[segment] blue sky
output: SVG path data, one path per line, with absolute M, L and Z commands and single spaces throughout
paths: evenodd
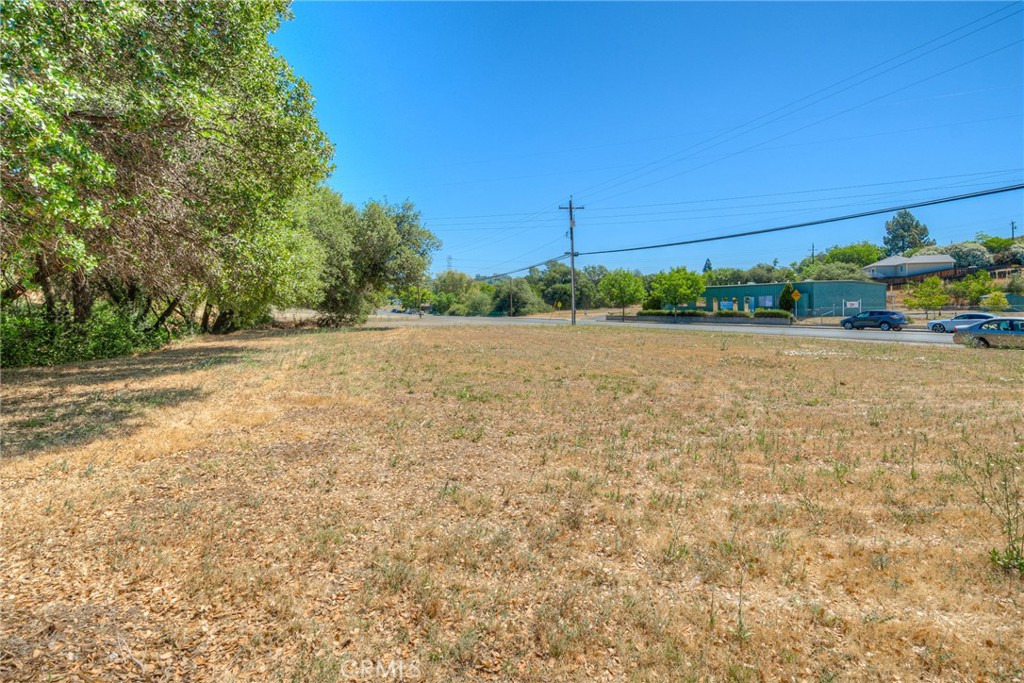
M 1021 182 L 1024 177 L 1024 4 L 971 2 L 623 3 L 299 3 L 272 42 L 314 90 L 320 123 L 337 147 L 332 187 L 358 206 L 371 199 L 412 200 L 444 245 L 434 258 L 434 272 L 452 267 L 471 273 L 497 274 L 568 252 L 566 212 L 558 209 L 571 196 L 586 208 L 577 215 L 577 252 L 682 240 L 810 220 Z M 817 249 L 864 239 L 881 243 L 886 215 L 764 236 L 676 248 L 583 258 L 578 261 L 652 272 L 680 265 L 699 270 L 708 257 L 716 267 L 796 261 Z M 1008 235 L 1011 219 L 1024 226 L 1024 193 L 1017 192 L 914 211 L 940 243 L 970 239 L 979 231 Z

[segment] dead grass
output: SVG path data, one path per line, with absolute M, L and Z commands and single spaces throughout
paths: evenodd
M 140 358 L 4 374 L 0 517 L 0 678 L 7 680 L 142 680 L 276 681 L 395 680 L 396 662 L 426 681 L 666 680 L 1021 680 L 1024 675 L 1022 580 L 993 571 L 986 554 L 1000 543 L 999 531 L 949 464 L 951 453 L 1020 452 L 1024 438 L 1024 366 L 1018 353 L 624 329 L 489 326 L 329 332 L 254 333 L 198 341 Z M 381 667 L 361 673 L 352 663 L 364 660 Z

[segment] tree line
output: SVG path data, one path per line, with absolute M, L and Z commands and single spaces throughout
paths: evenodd
M 266 39 L 289 16 L 287 0 L 152 3 L 138 0 L 103 3 L 12 0 L 4 3 L 3 123 L 0 165 L 2 196 L 0 292 L 0 360 L 4 366 L 53 363 L 112 355 L 155 346 L 182 332 L 229 332 L 265 320 L 272 306 L 317 308 L 326 324 L 362 321 L 389 291 L 421 279 L 439 242 L 423 225 L 412 203 L 371 202 L 357 209 L 322 184 L 332 170 L 333 147 L 315 119 L 312 91 Z
M 631 306 L 638 304 L 652 310 L 695 302 L 706 286 L 807 281 L 870 280 L 864 268 L 891 255 L 949 254 L 958 268 L 986 268 L 1024 264 L 1024 239 L 1000 238 L 979 231 L 975 241 L 939 246 L 929 236 L 928 228 L 905 209 L 886 222 L 883 245 L 865 241 L 830 247 L 791 264 L 760 263 L 746 269 L 729 267 L 715 268 L 708 258 L 700 274 L 677 268 L 665 273 L 649 274 L 621 269 L 610 271 L 602 265 L 589 265 L 576 272 L 576 302 L 579 309 Z M 402 301 L 415 306 L 429 305 L 435 313 L 457 315 L 521 315 L 569 308 L 571 293 L 571 268 L 561 261 L 550 261 L 542 268 L 534 267 L 522 278 L 494 278 L 479 274 L 474 277 L 452 270 L 437 275 L 428 285 L 398 295 Z M 950 303 L 977 305 L 989 295 L 1003 290 L 984 269 L 960 282 L 944 285 L 939 281 L 943 302 L 934 308 Z M 1018 276 L 1005 285 L 1006 290 L 1016 294 L 1022 279 Z

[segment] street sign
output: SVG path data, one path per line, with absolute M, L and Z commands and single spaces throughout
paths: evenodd
M 798 290 L 794 290 L 792 294 L 792 297 L 794 301 L 799 301 L 802 295 Z

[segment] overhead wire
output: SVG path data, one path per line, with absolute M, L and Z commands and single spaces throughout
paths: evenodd
M 584 189 L 578 193 L 583 196 L 600 188 L 608 189 L 632 182 L 644 176 L 685 160 L 720 145 L 776 122 L 848 90 L 887 73 L 1014 16 L 1024 10 L 1019 9 L 979 28 L 859 81 L 837 91 L 819 98 L 790 111 L 786 111 L 798 104 L 877 69 L 927 46 L 1019 4 L 1015 2 L 1002 7 L 954 29 L 825 87 L 700 142 L 651 162 L 646 166 L 658 166 L 634 177 L 635 172 L 626 173 Z M 741 130 L 776 114 L 780 115 L 718 142 L 693 154 L 678 158 L 679 155 L 708 144 L 722 137 Z M 616 184 L 615 180 L 633 177 Z M 592 203 L 600 200 L 588 200 Z
M 1007 44 L 986 53 L 885 93 L 812 122 L 750 146 L 702 164 L 637 187 L 596 199 L 590 199 L 587 203 L 594 203 L 607 200 L 656 185 L 703 168 L 746 152 L 753 150 L 780 139 L 869 105 L 896 93 L 916 86 L 988 57 L 999 52 L 1024 43 L 1024 38 Z
M 787 225 L 702 238 L 651 245 L 580 252 L 579 256 L 585 256 L 640 251 L 711 242 L 791 230 L 799 228 L 815 226 L 905 210 L 948 203 L 1020 190 L 1024 188 L 1024 183 L 1017 184 L 974 192 L 888 207 L 839 216 Z

